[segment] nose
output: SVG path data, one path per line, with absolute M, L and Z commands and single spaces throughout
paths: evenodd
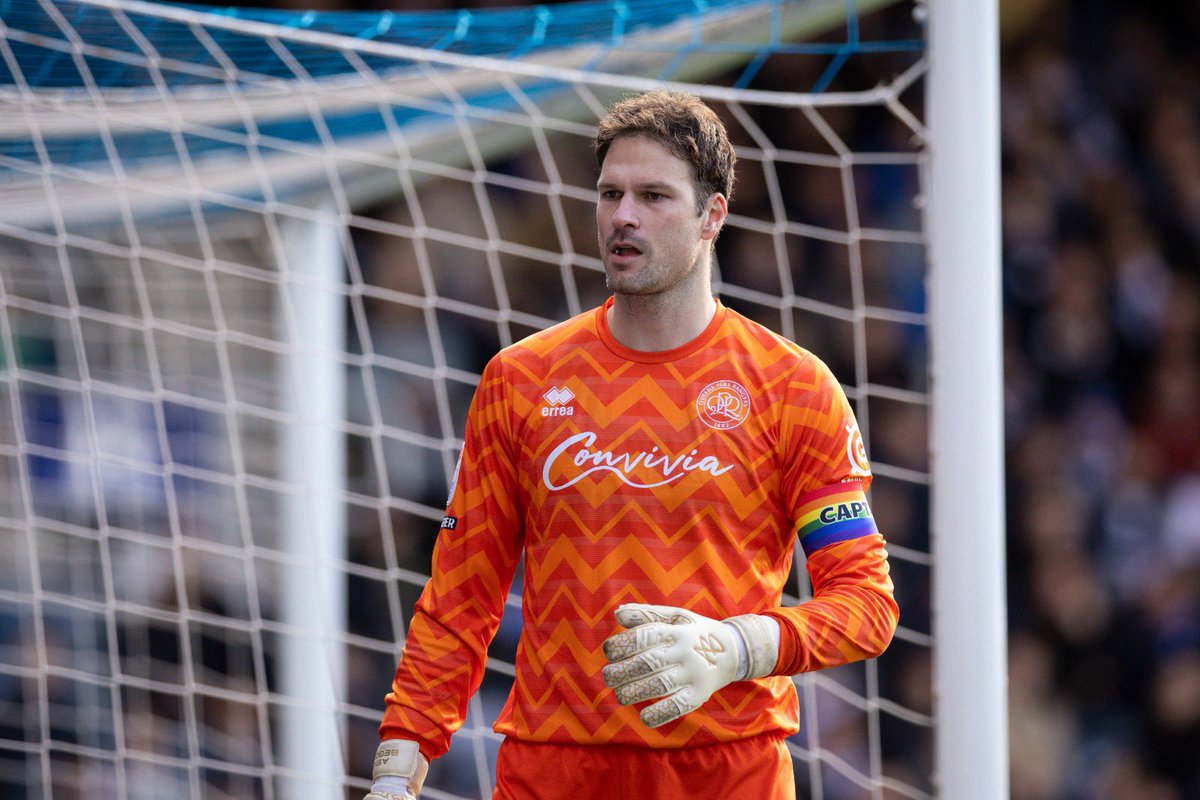
M 614 207 L 612 218 L 612 222 L 615 227 L 637 227 L 639 223 L 635 200 L 633 196 L 629 193 L 624 193 Z

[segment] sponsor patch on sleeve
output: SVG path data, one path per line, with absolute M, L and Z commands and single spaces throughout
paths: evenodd
M 831 486 L 808 495 L 800 510 L 797 524 L 798 532 L 804 552 L 807 556 L 827 545 L 877 533 L 877 528 L 861 485 L 855 482 Z

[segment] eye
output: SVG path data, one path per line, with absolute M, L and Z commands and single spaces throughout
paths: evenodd
M 651 201 L 657 201 L 665 198 L 665 195 L 658 192 L 650 191 L 646 192 L 644 196 L 646 200 Z
M 614 189 L 608 189 L 600 191 L 600 198 L 607 200 L 616 200 L 620 198 L 620 192 Z

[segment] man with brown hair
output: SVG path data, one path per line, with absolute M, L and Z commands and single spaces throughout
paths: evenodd
M 812 354 L 726 308 L 711 293 L 712 245 L 727 218 L 736 158 L 719 116 L 693 95 L 655 91 L 620 101 L 600 123 L 596 141 L 598 242 L 612 297 L 604 304 L 497 353 L 484 371 L 468 417 L 465 441 L 427 585 L 418 603 L 385 710 L 371 800 L 416 797 L 430 760 L 444 753 L 478 684 L 515 570 L 524 557 L 523 622 L 512 692 L 494 727 L 502 735 L 494 797 L 506 800 L 586 800 L 619 797 L 653 800 L 734 796 L 787 800 L 795 797 L 791 761 L 783 740 L 798 730 L 798 702 L 790 675 L 878 655 L 888 644 L 898 619 L 884 547 L 865 498 L 871 475 L 853 413 L 835 378 Z M 798 536 L 805 551 L 815 598 L 794 608 L 779 605 Z

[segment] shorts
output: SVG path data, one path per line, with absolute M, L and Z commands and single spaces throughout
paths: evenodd
M 492 800 L 612 800 L 619 797 L 634 800 L 699 800 L 703 798 L 746 797 L 755 800 L 796 800 L 792 761 L 783 738 L 763 736 L 748 739 L 700 747 L 663 750 L 623 746 L 545 744 L 524 742 L 508 738 L 501 743 L 497 761 L 497 783 Z

